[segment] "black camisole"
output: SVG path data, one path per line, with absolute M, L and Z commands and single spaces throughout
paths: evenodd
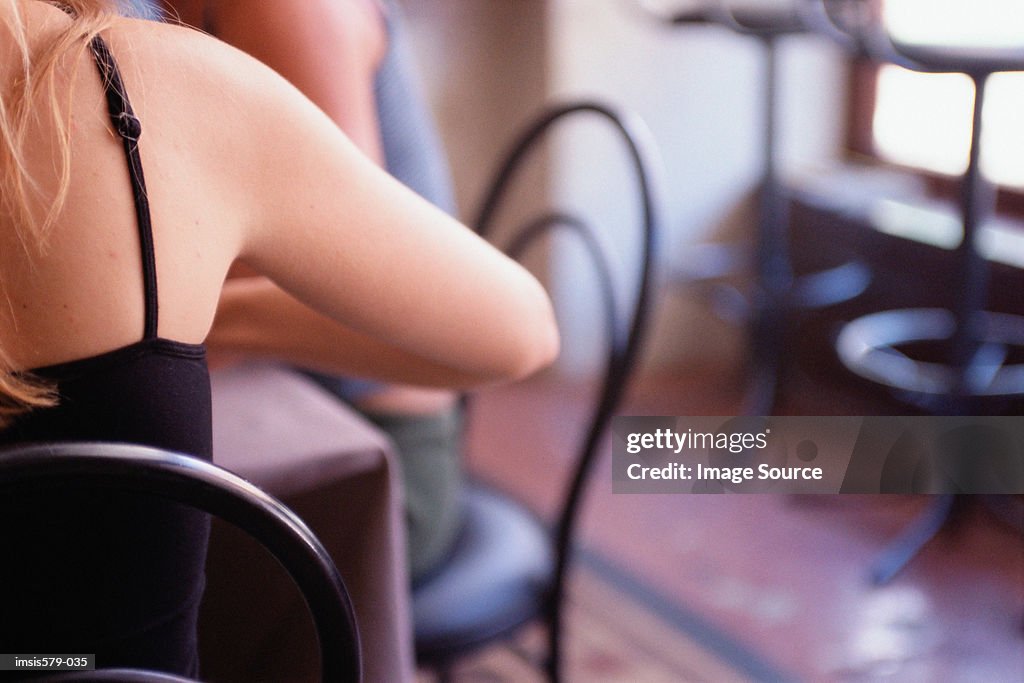
M 204 565 L 209 532 L 208 517 L 187 508 L 128 494 L 64 492 L 42 496 L 18 494 L 0 502 L 0 652 L 96 653 L 98 666 L 144 667 L 188 675 L 197 674 L 196 620 L 204 583 Z M 145 303 L 145 326 L 140 341 L 100 355 L 36 369 L 33 374 L 56 385 L 60 401 L 55 407 L 31 411 L 0 432 L 0 447 L 24 442 L 103 441 L 138 443 L 212 459 L 210 386 L 204 347 L 160 338 L 157 333 L 158 307 L 155 256 L 150 213 L 138 147 L 141 126 L 133 112 L 115 62 L 106 44 L 98 37 L 89 45 L 103 80 L 112 127 L 122 139 L 129 168 L 141 248 Z

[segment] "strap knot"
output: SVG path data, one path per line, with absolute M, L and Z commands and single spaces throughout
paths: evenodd
M 128 140 L 137 141 L 141 135 L 142 129 L 139 119 L 129 112 L 119 112 L 114 120 L 115 127 L 119 135 L 123 138 Z

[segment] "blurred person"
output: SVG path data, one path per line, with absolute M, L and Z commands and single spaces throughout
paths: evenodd
M 256 57 L 288 79 L 332 118 L 367 155 L 416 192 L 449 213 L 456 213 L 445 155 L 411 69 L 412 61 L 402 28 L 400 9 L 396 4 L 381 5 L 373 0 L 163 0 L 162 9 L 166 16 L 200 28 Z M 413 582 L 434 569 L 454 542 L 460 526 L 462 420 L 452 392 L 360 381 L 322 374 L 309 375 L 323 387 L 352 406 L 391 438 L 399 458 L 403 477 L 409 566 Z
M 547 296 L 528 273 L 392 178 L 357 151 L 336 125 L 287 81 L 254 59 L 208 36 L 176 26 L 117 17 L 108 0 L 69 0 L 60 7 L 43 0 L 0 0 L 0 171 L 0 289 L 0 445 L 64 440 L 132 442 L 211 458 L 210 393 L 205 349 L 270 356 L 325 372 L 459 389 L 525 375 L 552 360 L 558 337 Z M 70 494 L 43 497 L 18 491 L 0 501 L 0 534 L 9 550 L 0 561 L 0 652 L 95 652 L 99 667 L 128 666 L 196 675 L 196 624 L 209 524 L 205 516 L 137 496 Z M 262 275 L 224 282 L 236 259 Z

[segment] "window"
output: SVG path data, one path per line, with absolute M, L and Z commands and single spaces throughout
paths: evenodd
M 855 68 L 853 114 L 851 118 L 851 146 L 854 151 L 874 156 L 885 161 L 945 176 L 958 176 L 966 166 L 974 91 L 970 79 L 960 74 L 921 74 L 890 65 L 864 67 Z M 908 42 L 964 46 L 1015 47 L 1024 50 L 1024 25 L 1019 16 L 1020 0 L 882 0 L 882 16 L 892 36 Z M 1024 195 L 1024 73 L 994 74 L 987 86 L 983 123 L 982 167 L 987 177 L 1012 191 L 1006 195 Z

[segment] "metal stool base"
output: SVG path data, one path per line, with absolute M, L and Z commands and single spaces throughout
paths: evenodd
M 956 329 L 956 318 L 948 309 L 934 308 L 892 310 L 867 315 L 846 324 L 838 336 L 836 347 L 841 362 L 854 374 L 887 387 L 916 396 L 942 397 L 955 395 L 960 379 L 960 373 L 967 373 L 963 379 L 970 397 L 991 398 L 1024 396 L 1024 363 L 1005 364 L 1010 348 L 1024 349 L 1024 316 L 990 312 L 980 312 L 983 322 L 978 351 L 967 368 L 961 369 L 947 364 L 913 359 L 898 349 L 902 345 L 920 342 L 950 340 Z

